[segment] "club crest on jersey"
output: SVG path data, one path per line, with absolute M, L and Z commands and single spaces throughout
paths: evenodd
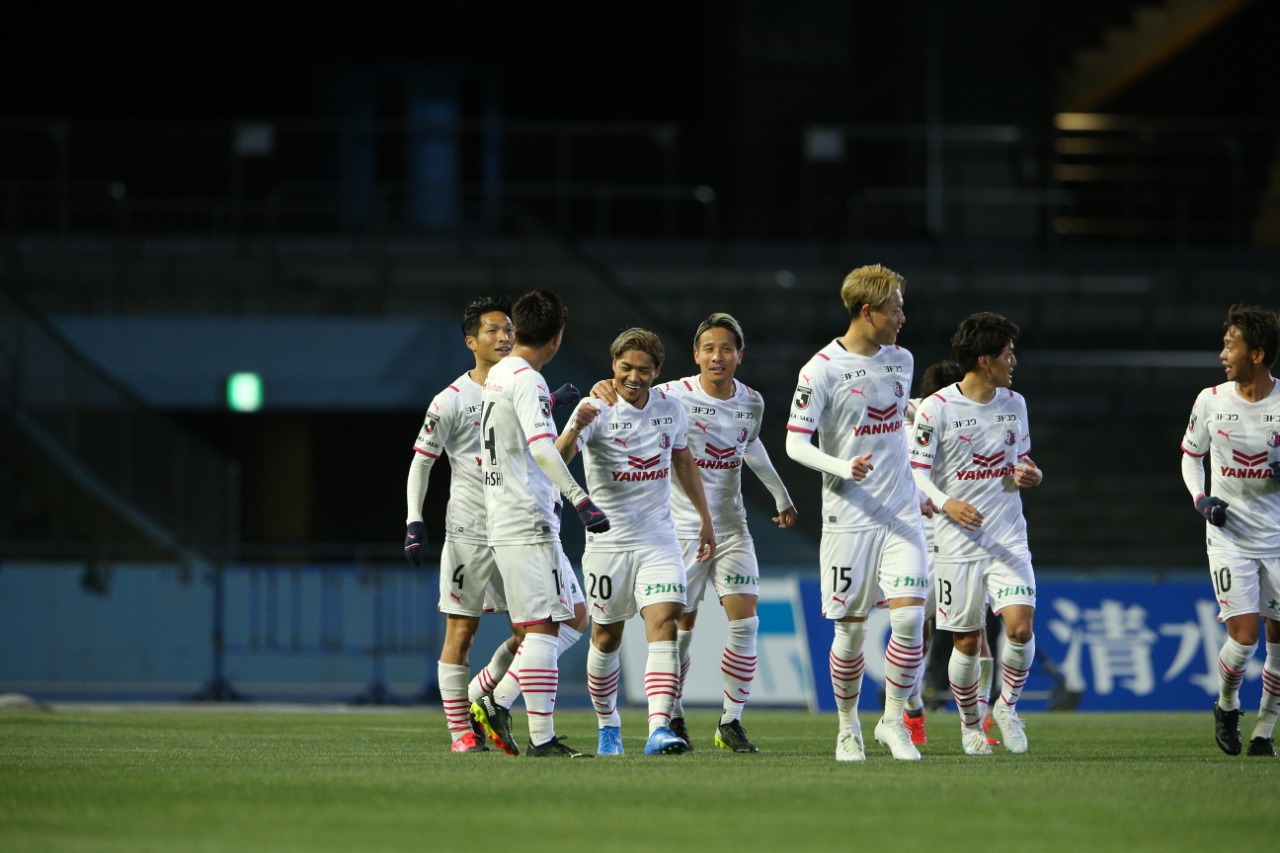
M 1273 448 L 1280 447 L 1280 432 L 1276 431 L 1269 431 L 1267 439 L 1267 446 Z
M 931 444 L 933 436 L 933 427 L 929 426 L 921 426 L 916 430 L 915 443 L 921 447 L 927 447 Z
M 808 407 L 812 393 L 812 389 L 805 386 L 798 386 L 796 392 L 793 404 L 796 409 L 804 410 Z
M 658 441 L 658 446 L 663 449 L 667 449 L 671 447 L 671 438 L 669 434 L 663 431 L 659 436 Z
M 901 381 L 894 381 L 894 392 L 896 397 L 901 398 L 905 395 L 905 387 Z
M 738 443 L 746 443 L 749 433 L 748 429 L 744 427 L 745 428 L 741 428 L 738 434 Z M 1274 436 L 1277 434 L 1273 433 L 1271 434 Z
M 433 435 L 437 430 L 439 423 L 439 417 L 433 413 L 428 413 L 424 425 L 424 432 L 428 435 Z
M 1011 446 L 1017 443 L 1017 435 L 1013 429 L 1007 429 L 1004 434 L 1005 442 L 1006 444 Z

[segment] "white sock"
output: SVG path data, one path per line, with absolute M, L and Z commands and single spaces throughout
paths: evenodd
M 514 652 L 509 649 L 508 644 L 505 640 L 499 646 L 493 654 L 490 661 L 477 673 L 468 686 L 468 698 L 473 702 L 477 701 L 483 694 L 494 691 L 499 683 L 506 675 L 514 658 Z
M 561 656 L 579 640 L 582 636 L 581 632 L 565 623 L 560 623 L 557 636 L 558 644 L 558 657 Z
M 888 721 L 900 720 L 905 701 L 914 688 L 923 658 L 923 640 L 924 606 L 917 605 L 890 609 L 889 619 L 891 631 L 885 654 L 885 704 L 883 718 Z
M 1248 660 L 1255 653 L 1256 645 L 1244 646 L 1227 636 L 1219 655 L 1219 677 L 1220 691 L 1218 706 L 1225 711 L 1237 710 L 1239 706 L 1239 690 L 1245 674 Z
M 619 687 L 620 671 L 620 649 L 610 653 L 601 652 L 593 643 L 589 643 L 587 662 L 587 682 L 588 692 L 597 716 L 598 727 L 620 727 L 620 716 L 617 710 L 616 701 Z
M 959 710 L 963 726 L 968 729 L 975 729 L 980 723 L 977 695 L 979 688 L 978 658 L 964 654 L 953 646 L 948 665 L 948 673 L 951 689 Z
M 1001 654 L 1002 687 L 999 700 L 1011 709 L 1015 707 L 1028 676 L 1031 663 L 1034 659 L 1035 647 L 1035 640 L 1033 635 L 1025 644 L 1015 643 L 1006 637 Z
M 757 639 L 759 623 L 758 617 L 753 616 L 748 618 L 728 621 L 728 640 L 722 656 L 721 670 L 724 698 L 721 724 L 741 719 L 743 708 L 749 697 L 757 665 Z
M 1258 715 L 1252 735 L 1253 738 L 1268 738 L 1272 737 L 1277 718 L 1277 705 L 1280 700 L 1280 643 L 1266 643 L 1266 655 L 1263 666 L 1262 679 L 1262 695 Z
M 684 710 L 682 700 L 684 687 L 691 665 L 691 656 L 690 651 L 694 630 L 677 630 L 677 644 L 680 661 L 680 693 L 673 702 L 672 711 L 672 717 L 684 717 Z
M 519 683 L 528 717 L 530 744 L 543 745 L 555 736 L 554 711 L 558 687 L 557 639 L 554 635 L 527 633 L 517 653 L 514 669 Z
M 649 711 L 649 733 L 659 728 L 669 727 L 673 701 L 679 690 L 679 665 L 677 644 L 676 640 L 649 642 L 645 674 L 645 687 Z
M 978 658 L 979 668 L 979 679 L 978 710 L 980 720 L 984 720 L 989 710 L 989 704 L 994 674 L 994 659 L 989 656 L 982 656 Z
M 865 666 L 862 648 L 866 630 L 866 622 L 847 622 L 837 621 L 834 625 L 835 631 L 829 657 L 829 667 L 841 730 L 853 730 L 858 724 L 857 716 L 859 697 Z
M 448 730 L 455 742 L 472 729 L 469 710 L 471 702 L 467 695 L 467 686 L 469 667 L 438 662 L 437 667 L 437 678 L 442 700 L 442 704 Z

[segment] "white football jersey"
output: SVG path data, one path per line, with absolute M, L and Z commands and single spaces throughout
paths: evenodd
M 688 445 L 699 469 L 717 541 L 747 534 L 747 517 L 742 495 L 742 473 L 744 465 L 744 452 L 750 443 L 757 440 L 761 429 L 764 401 L 757 392 L 734 379 L 734 395 L 726 401 L 712 397 L 703 390 L 698 375 L 663 384 L 661 390 L 681 402 L 688 420 Z M 700 526 L 700 517 L 678 480 L 672 490 L 672 509 L 678 537 L 682 539 L 696 539 Z
M 920 519 L 917 490 L 909 469 L 904 419 L 914 367 L 913 355 L 898 346 L 883 347 L 870 357 L 850 353 L 834 339 L 801 369 L 786 428 L 809 436 L 817 432 L 819 450 L 842 461 L 870 453 L 874 470 L 861 482 L 823 474 L 823 528 L 834 531 L 884 525 L 896 518 L 914 516 L 913 525 Z
M 593 501 L 609 518 L 611 530 L 598 534 L 586 533 L 586 547 L 593 550 L 653 541 L 660 537 L 675 538 L 671 507 L 672 452 L 687 452 L 686 417 L 679 401 L 652 387 L 645 408 L 638 409 L 621 399 L 612 408 L 602 400 L 590 398 L 579 404 L 597 407 L 601 412 L 578 436 L 577 445 L 583 453 L 587 487 Z
M 1206 524 L 1208 548 L 1231 551 L 1250 557 L 1275 556 L 1280 552 L 1280 486 L 1274 478 L 1270 463 L 1280 460 L 1280 383 L 1276 384 L 1269 396 L 1256 402 L 1249 402 L 1240 397 L 1232 381 L 1201 390 L 1194 404 L 1187 430 L 1182 441 L 1182 450 L 1194 457 L 1209 457 L 1208 493 L 1221 498 L 1228 503 L 1226 524 L 1220 528 Z
M 479 544 L 487 543 L 486 519 L 480 451 L 480 419 L 482 387 L 466 372 L 435 397 L 427 410 L 424 420 L 413 449 L 437 461 L 443 453 L 448 455 L 450 466 L 450 492 L 446 510 L 445 531 L 448 538 Z
M 485 506 L 487 511 L 489 544 L 529 544 L 558 540 L 559 523 L 554 511 L 559 491 L 537 463 L 528 447 L 530 442 L 539 438 L 556 439 L 557 430 L 551 414 L 550 392 L 541 374 L 522 358 L 508 355 L 491 368 L 482 392 L 481 435 L 480 453 L 483 465 Z
M 1025 399 L 1011 389 L 998 389 L 993 399 L 983 404 L 967 399 L 954 383 L 922 401 L 916 412 L 910 455 L 912 467 L 926 470 L 934 484 L 949 497 L 973 505 L 985 516 L 981 527 L 970 532 L 941 512 L 935 519 L 934 538 L 938 559 L 953 561 L 980 559 L 1006 552 L 1028 554 L 1026 528 L 1019 489 L 1013 484 L 1014 467 L 1030 453 L 1031 444 Z

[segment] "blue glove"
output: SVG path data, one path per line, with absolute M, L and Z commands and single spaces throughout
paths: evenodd
M 610 522 L 603 512 L 596 507 L 592 501 L 588 498 L 576 506 L 577 512 L 588 533 L 602 533 L 610 530 Z
M 572 384 L 567 383 L 550 393 L 550 402 L 552 410 L 567 406 L 571 406 L 577 403 L 581 397 L 580 391 Z
M 1219 527 L 1224 526 L 1226 519 L 1226 511 L 1228 504 L 1220 498 L 1201 494 L 1195 499 L 1195 507 L 1200 513 L 1211 525 Z
M 416 567 L 420 567 L 423 561 L 422 550 L 427 540 L 424 521 L 416 521 L 408 523 L 404 545 L 404 551 L 407 560 Z

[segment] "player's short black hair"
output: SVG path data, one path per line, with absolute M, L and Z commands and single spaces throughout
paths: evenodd
M 538 289 L 525 294 L 517 300 L 512 309 L 512 318 L 516 328 L 516 340 L 518 344 L 536 347 L 547 343 L 564 328 L 567 322 L 568 311 L 567 306 L 559 296 L 545 289 Z
M 978 312 L 963 320 L 951 338 L 952 350 L 961 371 L 966 374 L 974 370 L 980 356 L 997 356 L 1012 342 L 1017 340 L 1020 332 L 1019 327 L 1002 315 L 992 312 Z
M 485 296 L 474 301 L 464 309 L 461 328 L 465 336 L 477 336 L 479 332 L 481 319 L 484 314 L 495 312 L 501 312 L 510 318 L 512 310 L 511 301 L 509 297 L 489 297 Z
M 1223 326 L 1224 333 L 1233 326 L 1237 329 L 1247 348 L 1264 350 L 1263 362 L 1269 369 L 1274 366 L 1280 353 L 1280 317 L 1276 312 L 1254 305 L 1236 304 L 1231 306 Z
M 918 397 L 926 398 L 936 393 L 943 388 L 962 380 L 965 374 L 955 360 L 945 359 L 931 365 L 925 369 L 917 389 Z

